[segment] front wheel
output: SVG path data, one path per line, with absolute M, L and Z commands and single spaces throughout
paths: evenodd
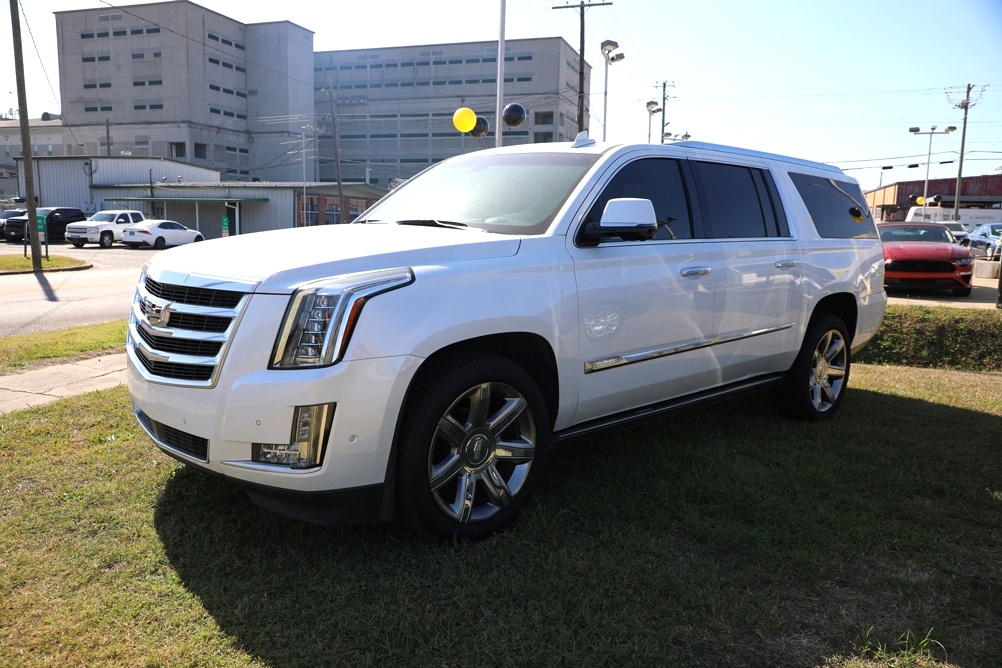
M 951 293 L 955 296 L 962 297 L 969 297 L 972 293 L 972 287 L 965 287 L 963 288 L 953 288 Z
M 100 247 L 106 249 L 112 247 L 114 243 L 114 235 L 110 232 L 105 232 L 101 234 L 99 242 Z
M 850 350 L 848 333 L 843 321 L 835 315 L 823 313 L 816 315 L 808 326 L 801 349 L 784 382 L 775 395 L 780 409 L 795 418 L 810 421 L 828 418 L 835 414 L 845 394 L 850 373 Z
M 419 378 L 406 407 L 398 441 L 396 515 L 401 522 L 435 539 L 482 539 L 512 523 L 531 494 L 543 466 L 549 442 L 550 428 L 546 403 L 533 377 L 513 360 L 489 353 L 473 353 L 442 360 Z
M 74 247 L 77 248 L 81 248 L 85 245 L 83 244 L 85 243 L 73 241 L 75 242 L 71 242 Z
M 157 237 L 153 245 L 154 249 L 161 250 L 166 247 L 166 240 L 162 237 Z

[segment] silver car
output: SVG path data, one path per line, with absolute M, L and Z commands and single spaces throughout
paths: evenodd
M 1002 224 L 998 223 L 990 223 L 979 225 L 969 236 L 969 246 L 974 250 L 976 255 L 983 253 L 986 258 L 991 259 L 998 259 L 999 255 L 999 249 L 1002 244 Z

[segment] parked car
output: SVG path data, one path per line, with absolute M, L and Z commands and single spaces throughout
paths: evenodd
M 905 223 L 883 223 L 878 226 L 884 254 L 884 283 L 887 288 L 949 289 L 957 296 L 968 296 L 972 293 L 973 259 L 970 248 L 958 245 L 950 230 L 942 223 Z
M 978 253 L 983 255 L 989 259 L 998 259 L 1002 253 L 998 252 L 1002 244 L 1002 224 L 995 223 L 979 225 L 969 236 L 969 241 L 970 247 Z
M 141 212 L 132 210 L 104 210 L 91 215 L 85 222 L 69 225 L 66 229 L 66 240 L 76 247 L 81 247 L 86 243 L 97 243 L 103 248 L 111 248 L 115 241 L 121 241 L 124 228 L 129 225 L 141 222 L 146 218 Z
M 969 246 L 969 235 L 970 233 L 966 226 L 960 221 L 945 221 L 940 223 L 949 229 L 955 240 L 959 244 L 963 246 Z
M 203 241 L 204 237 L 199 231 L 188 228 L 181 224 L 171 220 L 148 219 L 139 223 L 126 226 L 123 231 L 122 240 L 125 245 L 134 248 L 145 246 L 161 249 L 170 246 L 177 246 L 190 243 Z
M 70 223 L 86 220 L 86 216 L 80 209 L 71 207 L 45 207 L 36 209 L 36 215 L 45 217 L 47 238 L 50 242 L 64 239 L 66 227 Z M 27 222 L 27 211 L 24 215 L 8 218 L 4 224 L 3 233 L 6 240 L 12 242 L 21 242 L 25 237 L 25 226 Z
M 705 143 L 598 145 L 582 132 L 575 141 L 486 149 L 441 161 L 394 190 L 352 224 L 306 227 L 216 239 L 157 254 L 147 262 L 137 284 L 127 336 L 128 382 L 134 416 L 161 450 L 188 465 L 245 486 L 254 502 L 291 517 L 330 524 L 397 519 L 436 539 L 483 538 L 512 522 L 540 479 L 549 446 L 772 386 L 779 410 L 804 420 L 821 420 L 836 414 L 846 394 L 852 353 L 867 344 L 882 322 L 886 301 L 880 240 L 858 183 L 835 166 Z
M 26 209 L 8 209 L 0 212 L 0 238 L 3 238 L 3 230 L 7 219 L 15 217 L 24 217 L 28 214 Z

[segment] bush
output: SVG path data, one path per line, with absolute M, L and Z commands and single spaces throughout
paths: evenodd
M 854 360 L 862 363 L 933 368 L 946 368 L 967 371 L 1002 371 L 1002 311 L 991 309 L 971 309 L 963 308 L 889 305 L 882 325 L 872 341 Z

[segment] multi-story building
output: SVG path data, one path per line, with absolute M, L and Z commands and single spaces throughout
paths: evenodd
M 406 178 L 446 157 L 495 145 L 498 62 L 498 41 L 478 42 L 318 52 L 314 57 L 314 98 L 320 138 L 320 179 L 334 179 L 332 114 L 336 120 L 343 178 L 385 185 L 395 178 Z M 518 102 L 528 111 L 524 124 L 516 128 L 501 127 L 504 145 L 572 140 L 578 129 L 578 54 L 563 38 L 548 38 L 509 40 L 505 42 L 503 104 Z M 456 131 L 452 121 L 454 111 L 466 106 L 489 121 L 490 131 L 482 139 Z M 587 92 L 590 70 L 586 63 L 585 88 Z
M 289 155 L 289 146 L 302 136 L 303 119 L 311 116 L 313 101 L 310 73 L 313 56 L 313 32 L 289 22 L 244 24 L 188 1 L 56 12 L 61 104 L 66 154 L 164 156 L 218 169 L 229 179 L 296 181 L 303 166 Z
M 498 62 L 498 41 L 313 52 L 313 32 L 290 22 L 244 24 L 186 0 L 163 2 L 56 12 L 61 105 L 61 142 L 50 137 L 59 121 L 32 122 L 32 135 L 45 131 L 43 147 L 32 141 L 35 156 L 108 156 L 165 157 L 221 171 L 223 180 L 292 182 L 336 180 L 333 116 L 336 121 L 342 180 L 386 187 L 446 157 L 495 145 Z M 558 141 L 574 138 L 578 125 L 578 54 L 564 39 L 553 37 L 505 42 L 503 102 L 520 102 L 528 112 L 524 125 L 502 131 L 504 144 Z M 451 122 L 454 112 L 465 105 L 488 120 L 491 132 L 480 138 L 457 131 Z M 2 121 L 0 128 L 7 164 L 22 154 L 17 121 Z M 585 88 L 587 92 L 590 67 L 585 65 Z

